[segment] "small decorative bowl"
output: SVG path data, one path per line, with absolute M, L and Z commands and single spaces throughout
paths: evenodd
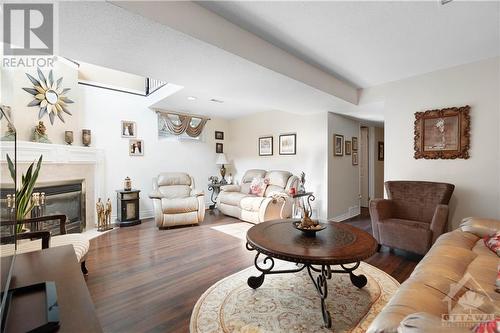
M 315 237 L 316 233 L 322 230 L 326 229 L 327 226 L 325 224 L 319 223 L 319 225 L 320 227 L 316 229 L 304 229 L 299 227 L 299 224 L 302 222 L 300 221 L 294 221 L 292 223 L 295 229 L 299 230 L 306 236 L 311 237 Z

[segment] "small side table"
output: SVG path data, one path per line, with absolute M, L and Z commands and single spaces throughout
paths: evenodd
M 208 185 L 208 191 L 212 191 L 210 199 L 213 204 L 210 205 L 209 208 L 211 210 L 215 209 L 216 204 L 216 200 L 220 192 L 220 190 L 221 186 L 226 185 L 228 184 L 214 183 L 216 184 L 210 183 Z
M 139 203 L 140 195 L 139 197 L 140 190 L 135 190 L 133 189 L 129 191 L 121 190 L 117 190 L 117 225 L 121 227 L 131 226 L 141 224 L 141 220 L 139 218 Z
M 313 192 L 304 192 L 300 193 L 297 193 L 291 197 L 294 199 L 299 198 L 304 198 L 305 203 L 307 203 L 309 209 L 309 213 L 310 211 L 312 214 L 312 209 L 311 202 L 315 200 L 315 195 L 314 197 Z

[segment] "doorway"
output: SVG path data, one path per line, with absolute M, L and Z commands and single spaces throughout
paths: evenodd
M 362 125 L 360 129 L 359 152 L 359 162 L 360 184 L 360 203 L 361 207 L 368 207 L 370 199 L 369 190 L 369 181 L 370 183 L 369 174 L 369 128 Z

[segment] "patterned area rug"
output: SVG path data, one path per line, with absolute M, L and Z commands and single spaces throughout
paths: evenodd
M 205 292 L 196 303 L 191 317 L 190 328 L 191 333 L 237 332 L 244 333 L 285 332 L 365 332 L 371 322 L 399 287 L 399 283 L 386 273 L 364 262 L 354 273 L 363 274 L 368 278 L 368 284 L 361 290 L 351 284 L 348 274 L 333 274 L 332 279 L 328 281 L 328 296 L 327 303 L 332 319 L 332 329 L 324 329 L 319 296 L 305 269 L 299 273 L 268 275 L 260 288 L 254 290 L 247 286 L 247 278 L 259 272 L 253 267 L 247 268 L 216 283 Z M 279 262 L 276 268 L 290 268 L 291 263 Z

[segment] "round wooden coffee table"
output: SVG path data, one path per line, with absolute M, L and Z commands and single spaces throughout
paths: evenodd
M 262 274 L 258 276 L 252 276 L 248 278 L 248 285 L 255 290 L 262 285 L 266 274 L 296 273 L 306 269 L 314 284 L 320 297 L 323 317 L 326 327 L 331 328 L 331 317 L 325 302 L 328 295 L 327 280 L 331 279 L 333 273 L 348 273 L 351 281 L 357 288 L 363 288 L 367 282 L 367 278 L 363 275 L 355 275 L 354 271 L 359 267 L 361 261 L 369 257 L 375 253 L 378 245 L 376 240 L 367 232 L 349 225 L 340 223 L 327 223 L 327 228 L 316 233 L 314 237 L 304 235 L 301 231 L 295 229 L 291 223 L 298 220 L 289 219 L 264 222 L 254 226 L 248 230 L 246 248 L 251 251 L 257 251 L 254 261 L 255 266 Z M 274 258 L 297 263 L 297 268 L 286 270 L 273 270 L 275 265 Z M 339 265 L 338 269 L 332 269 L 330 265 Z M 263 254 L 263 261 L 259 263 L 259 257 Z

